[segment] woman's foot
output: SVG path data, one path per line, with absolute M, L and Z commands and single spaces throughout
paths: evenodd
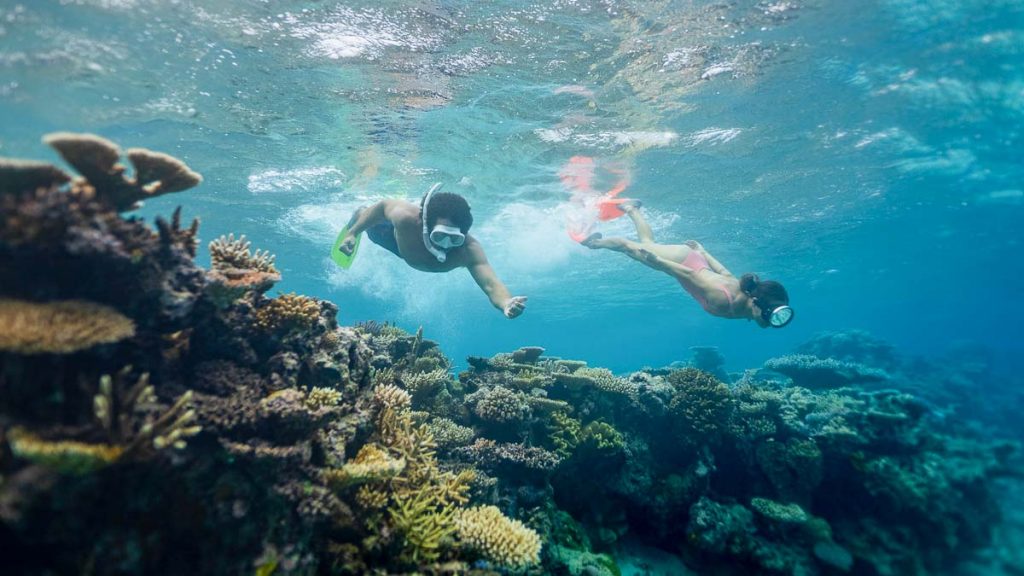
M 581 241 L 580 244 L 589 248 L 594 249 L 602 248 L 602 241 L 603 235 L 599 232 L 594 232 Z
M 634 199 L 627 199 L 622 202 L 617 206 L 624 212 L 629 212 L 633 210 L 641 208 L 643 204 L 640 200 Z

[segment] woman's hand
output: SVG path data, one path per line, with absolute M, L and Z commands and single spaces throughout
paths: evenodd
M 684 244 L 690 248 L 699 252 L 705 252 L 704 248 L 701 243 L 695 240 L 687 240 Z
M 503 308 L 504 315 L 508 318 L 512 319 L 517 317 L 522 314 L 525 309 L 527 297 L 523 296 L 510 297 Z

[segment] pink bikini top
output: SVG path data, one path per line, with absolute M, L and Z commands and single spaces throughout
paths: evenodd
M 706 269 L 710 269 L 707 259 L 698 251 L 691 249 L 684 260 L 680 264 L 696 273 Z M 709 308 L 707 300 L 697 289 L 680 279 L 679 281 L 683 288 L 708 312 L 714 314 L 713 310 Z M 720 288 L 727 299 L 729 303 L 729 309 L 732 313 L 734 297 L 726 287 L 720 286 Z

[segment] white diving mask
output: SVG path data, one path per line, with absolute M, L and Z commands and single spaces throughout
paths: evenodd
M 439 224 L 435 226 L 429 235 L 429 240 L 435 245 L 442 249 L 447 250 L 461 246 L 465 243 L 465 236 L 459 228 Z
M 769 325 L 775 328 L 781 328 L 787 325 L 794 317 L 794 310 L 787 305 L 776 307 L 776 308 L 770 311 L 766 310 L 762 313 L 766 320 L 768 321 Z

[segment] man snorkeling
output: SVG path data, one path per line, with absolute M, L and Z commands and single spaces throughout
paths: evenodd
M 670 275 L 710 314 L 721 318 L 754 320 L 762 328 L 782 328 L 792 320 L 794 313 L 789 304 L 788 293 L 780 283 L 770 280 L 760 280 L 757 275 L 749 273 L 737 278 L 697 242 L 690 240 L 680 245 L 659 244 L 654 241 L 651 229 L 639 212 L 640 201 L 628 200 L 616 206 L 628 215 L 633 222 L 639 238 L 639 243 L 623 238 L 603 238 L 599 232 L 590 235 L 580 243 L 592 249 L 605 249 L 620 252 L 650 267 Z
M 365 231 L 370 240 L 393 253 L 415 269 L 427 272 L 446 272 L 465 266 L 495 308 L 511 319 L 519 316 L 525 309 L 527 296 L 513 296 L 496 275 L 489 263 L 481 244 L 467 233 L 474 222 L 469 205 L 463 197 L 452 193 L 437 192 L 441 185 L 437 183 L 425 194 L 419 205 L 400 200 L 382 200 L 370 206 L 359 208 L 349 221 L 347 233 L 338 248 L 343 254 L 352 255 L 359 234 Z

